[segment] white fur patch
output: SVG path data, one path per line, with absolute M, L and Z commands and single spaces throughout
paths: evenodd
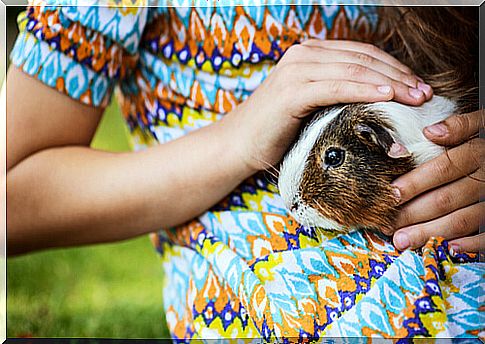
M 278 183 L 279 191 L 285 205 L 290 211 L 291 215 L 300 223 L 307 225 L 316 225 L 317 221 L 322 227 L 336 229 L 342 227 L 334 222 L 321 216 L 318 212 L 303 203 L 298 192 L 302 177 L 308 158 L 310 152 L 323 131 L 331 121 L 339 115 L 344 107 L 333 109 L 319 118 L 308 126 L 303 132 L 298 141 L 284 159 L 280 171 Z M 293 204 L 298 204 L 298 211 L 293 211 L 290 210 Z
M 415 160 L 418 165 L 423 163 L 441 154 L 444 150 L 444 148 L 433 143 L 427 139 L 423 134 L 424 127 L 438 122 L 450 116 L 456 110 L 456 106 L 454 102 L 446 98 L 438 96 L 434 96 L 431 100 L 418 107 L 409 106 L 394 102 L 381 102 L 367 105 L 369 108 L 379 110 L 391 123 L 395 129 L 394 132 L 397 140 L 406 147 L 409 152 L 413 154 Z

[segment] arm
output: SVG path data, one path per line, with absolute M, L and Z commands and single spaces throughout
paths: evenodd
M 408 85 L 420 85 L 412 72 L 389 55 L 366 44 L 351 42 L 310 42 L 290 48 L 271 74 L 245 102 L 218 122 L 171 142 L 139 152 L 113 153 L 97 151 L 88 147 L 102 111 L 79 104 L 62 95 L 15 69 L 10 70 L 8 77 L 8 128 L 7 217 L 9 254 L 20 253 L 42 248 L 83 244 L 119 240 L 186 222 L 206 210 L 226 195 L 248 176 L 279 161 L 297 133 L 302 119 L 317 107 L 344 102 L 371 102 L 395 99 L 408 104 L 420 105 L 431 95 Z
M 94 150 L 88 146 L 103 110 L 83 105 L 47 87 L 16 69 L 11 69 L 8 75 L 7 101 L 8 105 L 8 143 L 7 204 L 8 247 L 10 254 L 47 247 L 62 246 L 118 240 L 179 224 L 199 214 L 222 198 L 253 172 L 234 154 L 228 121 L 222 121 L 188 135 L 184 138 L 137 153 L 112 153 Z

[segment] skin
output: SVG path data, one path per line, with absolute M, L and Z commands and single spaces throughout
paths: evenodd
M 152 147 L 140 152 L 114 153 L 95 150 L 88 147 L 104 109 L 83 105 L 52 89 L 13 67 L 8 72 L 7 105 L 7 248 L 10 255 L 51 247 L 69 246 L 121 240 L 183 223 L 201 214 L 229 193 L 247 177 L 279 161 L 298 132 L 302 119 L 317 107 L 344 102 L 373 102 L 393 99 L 411 105 L 420 105 L 432 96 L 431 88 L 418 80 L 411 70 L 386 53 L 368 44 L 343 41 L 324 42 L 313 40 L 290 48 L 269 76 L 248 99 L 220 121 L 163 145 Z
M 424 129 L 424 135 L 432 141 L 448 148 L 448 154 L 444 154 L 420 166 L 395 180 L 393 184 L 403 206 L 395 224 L 395 228 L 399 229 L 394 235 L 393 242 L 398 249 L 415 248 L 422 247 L 431 236 L 442 236 L 449 240 L 454 253 L 485 251 L 485 233 L 478 234 L 478 230 L 484 219 L 485 204 L 479 200 L 484 198 L 483 183 L 485 179 L 484 157 L 485 151 L 485 141 L 483 137 L 478 137 L 479 130 L 483 127 L 485 119 L 485 111 L 483 110 L 461 115 L 454 115 L 442 122 Z

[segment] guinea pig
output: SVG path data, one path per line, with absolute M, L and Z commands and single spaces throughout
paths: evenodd
M 397 213 L 397 200 L 390 185 L 393 180 L 443 152 L 444 148 L 426 139 L 422 132 L 424 127 L 440 121 L 450 116 L 457 108 L 456 103 L 444 97 L 434 96 L 431 100 L 418 107 L 409 106 L 394 102 L 362 103 L 351 104 L 326 108 L 317 112 L 282 161 L 278 182 L 279 192 L 290 214 L 302 225 L 346 232 L 352 229 L 364 227 L 379 230 L 390 228 Z

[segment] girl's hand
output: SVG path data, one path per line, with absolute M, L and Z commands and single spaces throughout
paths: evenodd
M 483 191 L 485 172 L 483 161 L 485 150 L 485 142 L 483 138 L 476 137 L 485 120 L 485 111 L 481 110 L 468 114 L 452 116 L 441 123 L 425 128 L 424 133 L 427 138 L 438 144 L 446 146 L 456 146 L 440 156 L 420 166 L 394 181 L 393 185 L 399 189 L 401 202 L 405 204 L 397 219 L 396 228 L 400 228 L 394 235 L 393 242 L 398 249 L 415 248 L 422 247 L 431 236 L 441 236 L 447 239 L 456 239 L 449 242 L 454 252 L 475 252 L 485 249 L 485 234 L 471 235 L 478 231 L 481 222 L 485 213 L 485 204 L 480 202 L 480 198 L 484 196 Z
M 234 128 L 236 149 L 240 152 L 240 156 L 250 169 L 257 171 L 276 164 L 282 157 L 298 132 L 302 119 L 312 112 L 315 108 L 339 103 L 388 101 L 392 99 L 410 105 L 420 105 L 432 97 L 431 87 L 425 84 L 407 67 L 385 52 L 372 45 L 348 41 L 330 41 L 310 40 L 301 44 L 290 47 L 269 76 L 255 91 L 251 96 L 226 118 L 232 119 L 235 124 Z

